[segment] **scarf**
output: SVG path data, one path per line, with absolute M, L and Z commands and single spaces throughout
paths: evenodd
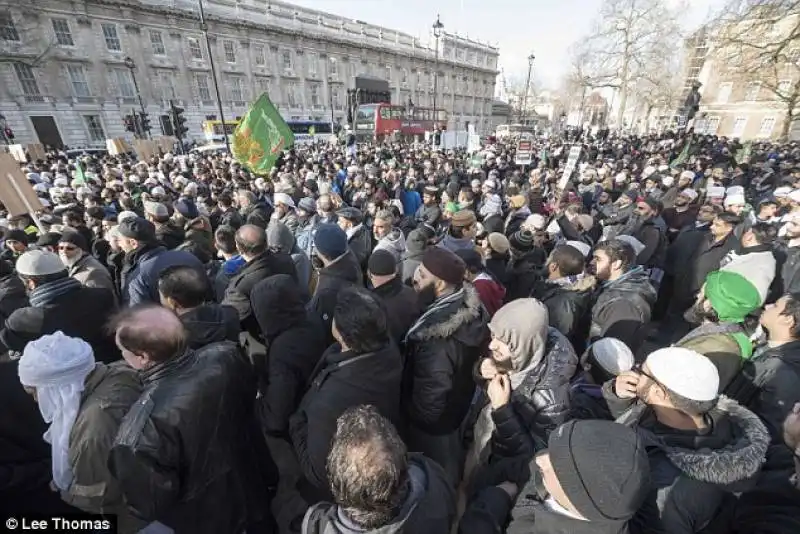
M 463 286 L 462 288 L 449 295 L 441 298 L 436 301 L 425 311 L 408 331 L 404 339 L 404 344 L 410 339 L 411 335 L 424 325 L 427 318 L 436 312 L 447 307 L 451 303 L 463 298 L 465 293 Z
M 32 307 L 40 307 L 50 303 L 57 298 L 73 290 L 81 287 L 80 282 L 73 278 L 66 277 L 60 279 L 45 283 L 36 287 L 29 296 L 29 301 Z
M 550 282 L 559 286 L 560 287 L 572 287 L 576 283 L 584 278 L 584 273 L 578 273 L 580 274 L 566 276 L 555 280 L 551 280 Z

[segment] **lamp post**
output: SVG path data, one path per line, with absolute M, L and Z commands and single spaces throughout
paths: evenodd
M 146 114 L 141 95 L 138 85 L 135 73 L 136 66 L 134 61 L 130 56 L 124 58 L 124 64 L 129 70 L 131 74 L 132 80 L 137 97 L 139 103 L 142 116 L 142 123 L 144 126 L 144 118 Z M 150 136 L 150 131 L 149 126 L 146 130 L 149 138 Z
M 328 76 L 328 90 L 330 110 L 331 126 L 331 131 L 333 134 L 334 126 L 334 112 L 332 79 L 331 66 L 336 64 L 336 58 L 330 57 L 329 56 Z
M 585 104 L 586 90 L 590 85 L 591 80 L 588 76 L 583 78 L 582 82 L 583 88 L 581 104 L 579 128 L 582 129 L 583 127 L 584 116 Z
M 438 13 L 437 18 L 432 27 L 436 41 L 435 52 L 434 88 L 433 103 L 433 109 L 434 129 L 436 129 L 438 125 L 437 103 L 438 85 L 439 52 L 439 39 L 442 33 L 444 26 L 441 22 Z
M 524 125 L 523 118 L 526 118 L 527 111 L 526 109 L 528 96 L 531 77 L 532 68 L 535 58 L 534 54 L 530 54 L 528 57 L 529 68 L 526 83 L 524 96 L 520 110 L 519 117 L 519 122 Z
M 209 36 L 208 35 L 208 27 L 205 18 L 202 0 L 198 0 L 200 23 L 200 28 L 204 35 L 211 73 L 216 95 L 219 115 L 223 128 L 223 137 L 227 152 L 230 152 L 230 147 L 225 122 L 221 96 L 218 84 L 215 66 L 211 49 Z

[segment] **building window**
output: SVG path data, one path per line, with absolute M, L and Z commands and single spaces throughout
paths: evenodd
M 465 50 L 461 48 L 457 48 L 456 51 L 456 59 L 459 61 L 464 61 L 465 55 Z
M 232 76 L 228 78 L 230 93 L 230 97 L 233 102 L 242 102 L 245 100 L 243 94 L 243 89 L 242 78 L 238 76 Z
M 123 98 L 135 98 L 135 88 L 133 82 L 132 75 L 130 71 L 126 69 L 114 69 L 114 78 L 119 92 L 119 96 Z
M 264 47 L 263 45 L 257 45 L 253 47 L 254 61 L 257 66 L 265 66 L 266 62 Z
M 733 137 L 741 137 L 744 132 L 747 122 L 747 117 L 737 117 L 734 122 L 734 124 L 731 135 Z
M 21 63 L 14 63 L 15 71 L 21 87 L 22 91 L 25 96 L 40 96 L 40 91 L 33 70 L 29 65 Z
M 106 138 L 102 123 L 98 115 L 84 115 L 84 120 L 89 136 L 90 142 L 103 142 Z
M 712 117 L 707 119 L 706 119 L 704 131 L 703 133 L 707 135 L 712 135 L 716 134 L 720 121 L 720 117 Z
M 19 35 L 9 12 L 0 12 L 0 40 L 11 41 L 19 41 Z
M 121 51 L 122 49 L 120 40 L 118 36 L 117 28 L 115 24 L 102 24 L 102 30 L 106 45 L 107 49 L 111 51 Z
M 727 103 L 730 97 L 732 91 L 733 85 L 731 82 L 720 83 L 718 90 L 716 99 L 718 103 Z
M 286 84 L 287 102 L 290 108 L 295 108 L 299 107 L 299 104 L 297 96 L 297 84 L 293 82 Z
M 317 84 L 311 84 L 310 87 L 311 104 L 313 108 L 321 107 L 320 92 L 320 86 Z
M 293 70 L 292 54 L 290 50 L 282 50 L 282 62 L 284 71 L 289 71 Z
M 331 88 L 332 94 L 331 92 L 331 97 L 333 104 L 333 108 L 336 110 L 342 110 L 341 101 L 341 95 L 340 91 L 338 87 Z
M 197 60 L 203 60 L 203 55 L 199 39 L 193 37 L 189 37 L 188 40 L 189 49 L 191 58 Z
M 311 76 L 316 77 L 318 72 L 318 55 L 315 53 L 308 53 L 307 56 L 308 70 L 308 74 Z
M 223 46 L 224 54 L 226 62 L 231 63 L 236 63 L 235 44 L 232 40 L 223 40 Z
M 762 120 L 761 125 L 759 131 L 759 137 L 770 137 L 776 123 L 776 119 L 773 117 L 767 117 Z
M 161 32 L 152 30 L 150 30 L 149 35 L 150 37 L 151 47 L 154 55 L 164 56 L 166 53 Z
M 55 18 L 51 20 L 55 36 L 57 45 L 68 46 L 74 46 L 74 42 L 71 33 L 67 19 Z
M 781 80 L 777 86 L 777 91 L 780 96 L 784 97 L 788 96 L 791 90 L 792 86 L 792 80 Z
M 259 97 L 262 93 L 266 93 L 272 102 L 278 102 L 274 97 L 273 99 L 272 91 L 271 82 L 270 78 L 264 77 L 256 77 L 256 83 L 259 90 Z
M 401 70 L 401 83 L 405 84 L 408 83 L 408 73 L 407 69 L 403 68 Z
M 471 64 L 475 64 L 476 62 L 477 53 L 474 51 L 470 50 L 468 53 L 468 62 Z
M 760 90 L 760 84 L 756 82 L 748 83 L 744 96 L 744 101 L 756 101 L 758 97 Z
M 90 97 L 91 95 L 84 69 L 82 65 L 67 65 L 67 70 L 72 87 L 73 95 L 76 97 Z
M 165 100 L 171 100 L 176 98 L 174 83 L 174 76 L 172 71 L 161 71 L 159 75 L 162 97 Z
M 334 58 L 330 58 L 328 62 L 329 70 L 329 75 L 332 77 L 336 77 L 338 74 L 338 61 Z
M 443 45 L 442 48 L 442 56 L 445 58 L 449 58 L 452 54 L 452 47 L 448 45 Z
M 211 101 L 211 96 L 209 86 L 209 80 L 207 74 L 195 74 L 195 83 L 197 90 L 198 96 L 201 101 Z

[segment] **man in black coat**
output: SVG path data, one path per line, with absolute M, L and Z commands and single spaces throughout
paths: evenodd
M 694 301 L 707 276 L 711 272 L 719 269 L 721 260 L 732 250 L 738 246 L 739 241 L 734 234 L 734 230 L 741 220 L 738 216 L 726 212 L 717 215 L 712 222 L 709 233 L 699 244 L 689 257 L 684 258 L 678 265 L 675 274 L 674 291 L 670 308 L 670 315 L 681 317 Z
M 421 454 L 409 453 L 395 427 L 372 406 L 361 406 L 348 409 L 339 417 L 328 460 L 328 467 L 335 504 L 326 502 L 314 505 L 305 515 L 303 534 L 322 534 L 332 532 L 351 532 L 370 533 L 405 532 L 417 534 L 440 534 L 449 532 L 456 514 L 456 499 L 454 488 L 449 484 L 441 467 Z
M 246 224 L 258 226 L 265 229 L 269 223 L 271 214 L 273 210 L 263 202 L 259 201 L 253 192 L 246 190 L 240 190 L 237 195 L 240 208 L 240 213 Z
M 119 359 L 119 353 L 105 327 L 115 310 L 115 298 L 112 292 L 103 288 L 90 288 L 82 286 L 78 281 L 68 276 L 66 268 L 57 255 L 49 251 L 33 250 L 22 255 L 17 262 L 16 270 L 29 292 L 29 306 L 19 308 L 11 313 L 0 330 L 0 352 L 11 351 L 22 352 L 26 344 L 40 337 L 60 330 L 66 335 L 83 339 L 92 346 L 96 360 L 106 363 Z
M 315 254 L 323 266 L 319 272 L 319 278 L 313 295 L 308 305 L 309 309 L 315 311 L 324 322 L 329 333 L 336 302 L 337 296 L 341 289 L 351 286 L 363 286 L 363 277 L 361 268 L 352 250 L 348 247 L 346 234 L 340 227 L 334 224 L 325 223 L 318 226 L 314 238 Z
M 476 386 L 473 377 L 474 366 L 487 349 L 490 337 L 487 325 L 489 317 L 474 287 L 463 283 L 466 266 L 457 255 L 442 247 L 433 247 L 425 252 L 422 263 L 415 274 L 413 286 L 425 308 L 422 315 L 409 330 L 405 338 L 406 374 L 404 385 L 404 403 L 409 421 L 409 447 L 438 462 L 445 470 L 451 483 L 457 484 L 459 480 L 463 453 L 459 430 L 471 406 Z
M 254 364 L 259 381 L 259 415 L 262 427 L 268 435 L 283 436 L 287 434 L 290 417 L 297 408 L 314 369 L 327 347 L 328 332 L 322 320 L 316 313 L 306 310 L 304 298 L 300 289 L 290 276 L 279 274 L 259 282 L 252 292 L 253 313 L 259 324 L 262 344 L 259 351 L 251 351 L 250 356 Z
M 365 404 L 374 405 L 380 413 L 395 424 L 400 422 L 400 393 L 403 370 L 402 356 L 391 338 L 386 313 L 376 297 L 363 288 L 347 287 L 339 293 L 334 312 L 332 331 L 336 343 L 329 347 L 315 369 L 310 385 L 296 413 L 291 417 L 289 430 L 296 454 L 308 485 L 301 486 L 301 492 L 309 503 L 330 499 L 330 487 L 326 464 L 338 417 L 348 408 Z
M 361 211 L 356 208 L 350 207 L 344 207 L 336 212 L 338 217 L 338 224 L 346 233 L 348 245 L 353 252 L 363 272 L 366 271 L 367 262 L 372 250 L 373 245 L 371 228 L 363 223 L 363 215 Z
M 236 234 L 236 245 L 240 255 L 247 262 L 230 281 L 226 290 L 222 304 L 230 306 L 236 309 L 242 327 L 242 331 L 255 338 L 259 335 L 258 324 L 252 313 L 251 292 L 257 283 L 276 274 L 289 274 L 296 282 L 297 276 L 294 264 L 290 256 L 286 254 L 272 252 L 267 249 L 266 231 L 258 226 L 248 224 L 241 227 Z
M 199 349 L 212 343 L 226 341 L 239 342 L 240 324 L 236 310 L 231 307 L 218 304 L 211 300 L 212 290 L 209 280 L 205 272 L 187 266 L 175 266 L 167 269 L 160 274 L 158 286 L 162 305 L 174 311 L 181 319 L 187 334 L 187 346 L 191 349 Z
M 414 323 L 420 314 L 417 294 L 411 287 L 404 285 L 397 272 L 398 266 L 394 256 L 386 250 L 376 250 L 370 257 L 368 265 L 368 275 L 372 290 L 381 300 L 386 308 L 392 336 L 395 341 L 399 345 L 408 330 Z
M 276 472 L 254 414 L 256 383 L 251 367 L 234 343 L 225 342 L 209 345 L 198 351 L 186 350 L 186 334 L 178 317 L 164 307 L 148 306 L 124 311 L 116 323 L 116 338 L 127 364 L 138 370 L 144 386 L 142 396 L 124 418 L 112 448 L 109 463 L 112 474 L 119 483 L 128 507 L 135 516 L 147 522 L 159 522 L 177 532 L 211 534 L 268 531 L 270 490 L 277 482 Z
M 11 262 L 4 260 L 0 260 L 0 321 L 4 321 L 17 309 L 23 307 L 28 306 L 28 298 L 23 283 L 14 271 L 14 267 Z

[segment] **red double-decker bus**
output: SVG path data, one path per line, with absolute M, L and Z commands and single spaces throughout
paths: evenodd
M 446 130 L 447 124 L 447 110 L 437 109 L 436 113 L 437 117 L 435 121 L 433 109 L 413 106 L 409 110 L 406 106 L 384 103 L 358 105 L 355 120 L 355 134 L 358 138 L 382 140 L 388 136 L 396 136 L 401 139 L 413 136 L 423 136 L 426 131 L 431 132 L 437 129 L 441 131 Z

